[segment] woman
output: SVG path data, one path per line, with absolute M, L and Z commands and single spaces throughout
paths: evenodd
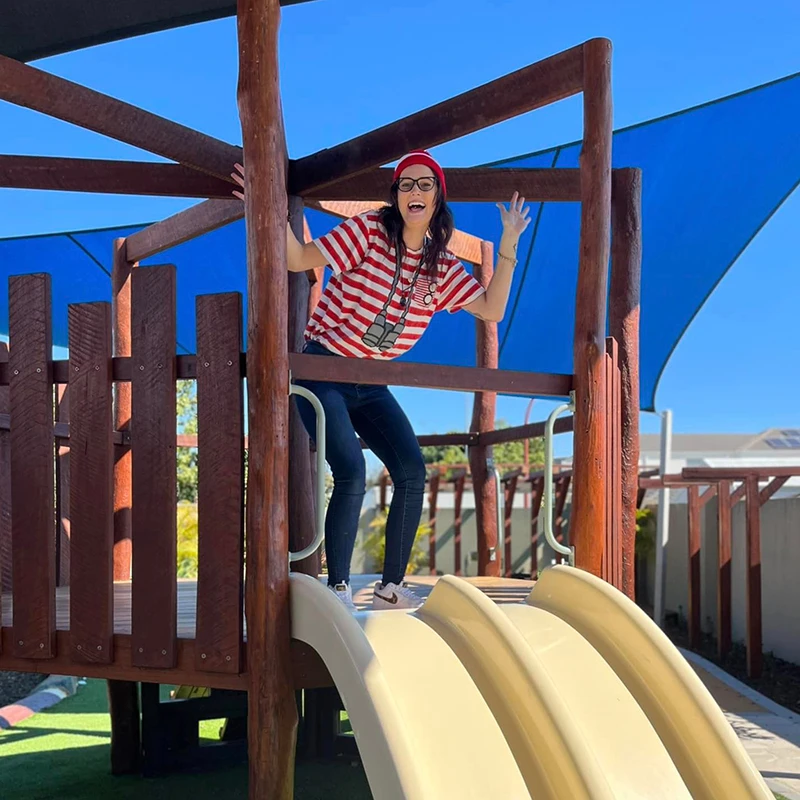
M 488 287 L 481 286 L 446 247 L 454 229 L 452 213 L 447 205 L 445 175 L 436 160 L 426 151 L 412 151 L 395 167 L 389 206 L 350 218 L 313 242 L 301 244 L 287 225 L 287 255 L 289 271 L 298 272 L 330 265 L 333 273 L 305 330 L 305 353 L 336 358 L 392 359 L 410 350 L 426 329 L 435 312 L 465 310 L 486 321 L 500 321 L 505 314 L 519 239 L 529 222 L 525 200 L 514 193 L 509 208 L 498 203 L 503 224 L 496 269 Z M 386 542 L 382 581 L 374 588 L 373 609 L 417 608 L 423 602 L 403 581 L 421 515 L 427 471 L 415 434 L 403 411 L 387 387 L 297 380 L 318 396 L 327 414 L 326 453 L 335 483 L 326 516 L 325 539 L 329 586 L 349 609 L 354 609 L 350 584 L 350 566 L 365 489 L 365 462 L 358 436 L 388 468 L 394 489 L 386 526 Z M 306 399 L 296 398 L 303 423 L 313 440 L 316 416 Z M 234 179 L 243 187 L 243 170 L 238 163 Z

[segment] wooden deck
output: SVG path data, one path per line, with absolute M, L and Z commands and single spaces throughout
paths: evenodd
M 194 644 L 197 602 L 197 581 L 179 579 L 177 597 L 178 666 L 174 669 L 142 669 L 131 665 L 131 582 L 114 583 L 114 641 L 115 663 L 108 665 L 73 662 L 69 655 L 69 621 L 70 587 L 59 587 L 56 592 L 57 655 L 51 659 L 24 659 L 11 656 L 13 611 L 11 594 L 0 596 L 2 627 L 2 649 L 0 653 L 0 670 L 15 671 L 32 671 L 161 683 L 169 684 L 184 683 L 221 688 L 246 689 L 246 675 L 214 673 L 198 670 L 196 666 Z M 302 688 L 330 685 L 331 680 L 319 656 L 304 644 L 295 641 L 293 651 L 296 686 Z M 466 579 L 498 603 L 522 602 L 535 584 L 530 581 L 483 577 Z M 359 609 L 370 609 L 373 588 L 380 575 L 354 575 L 352 579 L 354 602 Z M 439 578 L 432 576 L 412 576 L 408 582 L 420 595 L 427 596 Z

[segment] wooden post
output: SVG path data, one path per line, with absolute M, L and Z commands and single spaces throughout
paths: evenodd
M 605 434 L 606 421 L 605 384 L 605 355 L 607 278 L 610 244 L 612 107 L 611 90 L 611 43 L 604 39 L 595 39 L 584 44 L 584 136 L 581 157 L 581 223 L 579 273 L 577 282 L 574 347 L 575 397 L 574 431 L 575 473 L 571 525 L 571 539 L 576 549 L 576 566 L 601 577 L 605 518 L 607 473 Z
M 309 437 L 302 423 L 296 403 L 292 401 L 289 407 L 289 535 L 290 549 L 295 552 L 301 550 L 314 540 L 316 520 L 315 513 L 316 502 L 312 474 Z M 302 273 L 289 273 L 288 278 L 289 305 L 287 334 L 289 351 L 297 353 L 302 351 L 304 330 L 308 319 L 310 288 L 308 277 Z M 299 241 L 304 241 L 304 227 L 303 200 L 298 197 L 291 197 L 289 206 L 292 231 Z M 317 552 L 300 562 L 292 562 L 291 570 L 317 576 L 321 572 L 321 550 Z
M 503 537 L 504 559 L 504 577 L 510 577 L 513 572 L 512 541 L 512 525 L 513 507 L 518 480 L 521 470 L 517 470 L 504 477 L 504 504 L 503 525 L 504 533 Z
M 438 469 L 437 469 L 430 475 L 429 484 L 429 526 L 430 530 L 429 543 L 429 571 L 431 575 L 436 575 L 436 552 L 437 548 L 436 535 L 436 525 L 438 492 L 440 480 L 440 475 Z
M 688 486 L 688 562 L 689 569 L 688 580 L 689 591 L 688 596 L 688 625 L 690 644 L 691 649 L 696 649 L 700 646 L 701 636 L 701 566 L 700 561 L 701 539 L 701 531 L 699 486 L 695 484 Z
M 725 480 L 718 483 L 718 500 L 717 515 L 718 533 L 717 619 L 717 652 L 720 659 L 724 658 L 730 651 L 732 644 L 731 612 L 732 598 L 731 568 L 732 562 L 731 509 L 731 488 L 730 481 Z
M 761 594 L 761 563 L 760 502 L 758 477 L 749 475 L 746 481 L 746 597 L 747 609 L 746 618 L 747 640 L 747 672 L 749 677 L 754 678 L 760 677 L 762 669 L 762 617 Z
M 544 478 L 542 477 L 531 478 L 531 580 L 536 580 L 538 576 L 538 555 L 539 533 L 539 523 L 544 487 Z
M 461 576 L 463 572 L 461 561 L 462 529 L 462 510 L 463 496 L 466 478 L 466 470 L 462 470 L 454 479 L 454 575 Z
M 277 51 L 280 13 L 279 0 L 238 0 L 238 34 L 240 62 L 238 98 L 245 157 L 245 212 L 247 237 L 248 305 L 247 367 L 250 450 L 246 514 L 247 542 L 246 609 L 247 618 L 249 781 L 249 796 L 254 800 L 292 800 L 297 719 L 292 674 L 288 555 L 288 434 L 289 418 L 287 330 L 288 272 L 286 268 L 287 160 L 282 122 Z
M 111 770 L 114 775 L 138 773 L 141 760 L 138 687 L 136 682 L 109 680 L 107 684 L 111 729 Z M 130 581 L 132 558 L 131 513 L 132 509 L 132 462 L 130 446 L 116 446 L 114 451 L 113 496 L 114 534 L 113 557 L 113 576 L 115 581 Z M 127 260 L 126 239 L 114 239 L 112 262 L 112 349 L 114 357 L 131 357 L 131 271 L 136 265 Z M 129 430 L 131 418 L 131 386 L 129 382 L 116 382 L 114 388 L 114 426 L 117 431 Z
M 476 509 L 478 575 L 500 576 L 500 562 L 498 549 L 500 533 L 497 522 L 497 505 L 494 475 L 489 472 L 488 461 L 490 450 L 486 445 L 479 445 L 469 448 L 469 460 L 472 477 Z M 477 367 L 498 368 L 498 324 L 476 319 L 476 333 Z M 493 430 L 496 414 L 496 392 L 475 392 L 474 397 L 473 412 L 470 431 L 481 433 Z M 476 266 L 474 274 L 481 284 L 488 287 L 493 271 L 493 247 L 491 242 L 481 241 L 481 264 Z
M 11 516 L 10 454 L 10 431 L 0 430 L 0 592 L 9 592 L 12 588 Z M 10 413 L 9 396 L 9 386 L 0 386 L 0 413 L 6 414 Z M 8 345 L 4 342 L 0 342 L 0 362 L 7 363 L 9 356 Z
M 641 234 L 641 169 L 620 169 L 612 173 L 612 224 L 610 300 L 609 305 L 609 333 L 617 342 L 621 375 L 622 475 L 622 589 L 630 599 L 635 599 L 635 542 L 638 489 L 640 385 L 639 380 L 639 332 L 642 241 Z

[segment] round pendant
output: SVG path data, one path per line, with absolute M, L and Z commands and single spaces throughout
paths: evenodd
M 407 302 L 405 297 L 401 297 L 399 302 L 401 306 L 401 307 L 405 307 Z

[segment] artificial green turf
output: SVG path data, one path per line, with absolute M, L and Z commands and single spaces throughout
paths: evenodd
M 109 771 L 110 720 L 107 711 L 105 682 L 92 680 L 80 687 L 77 694 L 9 730 L 0 731 L 0 797 L 18 797 L 27 800 L 87 800 L 97 798 L 112 798 L 116 800 L 170 800 L 180 797 L 190 797 L 194 800 L 221 798 L 228 800 L 247 797 L 247 770 L 245 766 L 193 775 L 173 775 L 153 780 L 136 777 L 112 777 Z M 295 780 L 295 799 L 300 800 L 372 800 L 363 768 L 341 763 L 301 763 L 297 766 Z M 221 721 L 206 721 L 201 724 L 201 737 L 217 740 Z

